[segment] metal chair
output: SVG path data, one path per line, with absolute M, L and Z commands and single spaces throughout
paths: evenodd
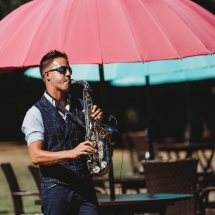
M 199 207 L 200 215 L 215 215 L 215 201 L 210 201 L 209 198 L 209 194 L 213 192 L 215 192 L 215 186 L 209 186 L 205 188 L 204 188 L 200 194 L 199 201 Z
M 172 206 L 168 206 L 166 213 L 168 215 L 196 215 L 196 189 L 197 191 L 196 184 L 197 169 L 198 159 L 184 159 L 186 160 L 165 161 L 167 162 L 161 161 L 147 160 L 149 161 L 143 160 L 142 162 L 144 169 L 145 178 L 146 184 L 146 188 L 148 193 L 177 193 L 192 194 L 195 196 L 191 199 L 177 202 Z
M 2 162 L 1 167 L 5 175 L 10 188 L 12 198 L 14 207 L 15 215 L 42 215 L 44 214 L 40 212 L 28 213 L 24 213 L 22 198 L 24 196 L 39 196 L 40 194 L 41 193 L 37 190 L 33 190 L 21 191 L 18 184 L 17 179 L 15 175 L 12 167 L 10 163 L 3 163 Z
M 38 167 L 33 165 L 29 165 L 28 168 L 30 171 L 34 179 L 39 191 L 40 191 L 41 187 L 41 183 L 40 178 Z
M 130 131 L 128 132 L 122 133 L 121 137 L 125 146 L 129 151 L 130 153 L 130 157 L 133 173 L 144 173 L 140 170 L 141 168 L 141 162 L 144 158 L 145 160 L 145 154 L 148 150 L 149 151 L 148 143 L 146 139 L 146 133 L 143 131 Z

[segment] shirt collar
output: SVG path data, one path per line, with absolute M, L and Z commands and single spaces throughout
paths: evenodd
M 47 99 L 50 103 L 51 102 L 52 105 L 55 106 L 55 101 L 51 96 L 50 97 L 46 91 L 45 90 L 44 95 Z M 71 97 L 71 96 L 68 92 L 67 94 L 67 100 L 66 107 L 64 107 L 68 110 L 70 109 L 71 103 L 71 99 L 70 101 Z

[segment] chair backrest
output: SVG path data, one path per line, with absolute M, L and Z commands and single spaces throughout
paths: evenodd
M 142 162 L 144 170 L 146 184 L 147 192 L 150 193 L 178 193 L 195 194 L 196 190 L 196 185 L 197 169 L 198 159 L 184 159 L 186 160 L 166 161 L 158 161 L 148 160 L 150 161 L 143 160 Z M 195 197 L 191 199 L 177 202 L 172 206 L 168 206 L 166 215 L 182 215 L 180 214 L 187 215 L 192 215 L 196 214 Z
M 97 195 L 103 194 L 107 194 L 107 193 L 103 188 L 98 186 L 94 186 L 94 190 L 95 189 Z
M 131 168 L 132 166 L 133 173 L 139 173 L 143 171 L 139 169 L 142 169 L 141 162 L 144 158 L 145 160 L 145 154 L 148 150 L 149 152 L 148 144 L 146 140 L 146 135 L 144 131 L 128 131 L 130 132 L 125 132 L 121 134 L 121 137 L 124 144 L 127 149 L 129 150 L 130 154 Z
M 150 150 L 149 149 L 148 145 L 149 146 L 146 140 L 146 135 L 144 131 L 129 131 L 131 132 L 127 132 L 126 137 L 127 135 L 127 140 L 131 148 L 135 149 L 135 150 L 138 156 L 138 160 L 141 161 L 144 159 L 145 159 L 145 153 Z
M 15 175 L 11 165 L 10 163 L 4 163 L 0 165 L 5 175 L 10 188 L 11 193 L 13 200 L 15 213 L 16 215 L 23 214 L 23 205 L 22 201 L 21 196 L 15 196 L 14 197 L 13 192 L 20 192 L 20 189 Z
M 39 191 L 37 190 L 32 190 L 22 191 L 20 190 L 16 176 L 10 163 L 3 163 L 2 162 L 1 167 L 5 175 L 10 188 L 11 194 L 13 200 L 14 206 L 15 215 L 44 215 L 40 212 L 36 212 L 24 213 L 22 198 L 22 196 L 31 196 L 35 195 L 39 196 Z
M 38 167 L 37 167 L 33 165 L 29 165 L 28 167 L 34 179 L 39 190 L 41 189 L 41 182 L 40 178 L 39 171 Z

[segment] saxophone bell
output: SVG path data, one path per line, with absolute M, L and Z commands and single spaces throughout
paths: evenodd
M 115 133 L 119 132 L 118 131 L 116 128 L 102 123 L 100 122 L 98 122 L 98 126 L 102 129 L 103 129 L 108 132 Z

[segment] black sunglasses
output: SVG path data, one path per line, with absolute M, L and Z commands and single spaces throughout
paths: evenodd
M 57 71 L 61 73 L 61 74 L 65 74 L 67 71 L 67 69 L 70 73 L 71 75 L 72 71 L 72 70 L 70 66 L 61 66 L 59 67 L 54 69 L 48 70 L 48 72 Z

